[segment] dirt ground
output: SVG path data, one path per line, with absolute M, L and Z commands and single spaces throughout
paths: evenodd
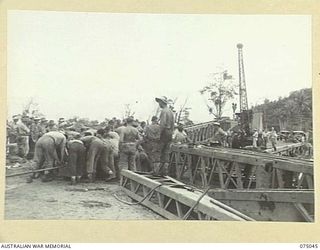
M 53 181 L 43 183 L 39 178 L 30 183 L 26 183 L 27 174 L 22 176 L 10 177 L 6 177 L 5 208 L 5 219 L 93 219 L 116 220 L 160 220 L 164 218 L 145 207 L 141 205 L 127 205 L 117 200 L 113 195 L 116 194 L 120 199 L 128 201 L 133 202 L 121 189 L 118 183 L 114 182 L 110 183 L 101 180 L 94 183 L 80 183 L 74 186 L 69 185 L 69 181 L 60 178 Z M 7 166 L 6 175 L 27 171 L 31 169 L 30 162 L 20 163 L 14 163 L 10 162 Z M 284 142 L 278 142 L 278 146 L 284 145 Z
M 17 219 L 21 220 L 44 219 L 76 219 L 93 220 L 97 219 L 108 220 L 160 220 L 164 218 L 145 207 L 138 205 L 127 205 L 117 200 L 112 194 L 116 194 L 120 199 L 133 202 L 121 189 L 117 182 L 109 183 L 101 180 L 94 183 L 80 183 L 76 185 L 69 185 L 69 181 L 60 178 L 50 182 L 42 182 L 39 178 L 30 183 L 26 183 L 27 174 L 22 176 L 12 177 L 6 177 L 5 208 L 5 219 Z M 27 171 L 30 167 L 28 162 L 19 167 L 7 169 L 7 175 L 15 173 Z

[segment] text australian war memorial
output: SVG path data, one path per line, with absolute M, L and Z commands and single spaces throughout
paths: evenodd
M 200 89 L 198 95 L 206 101 L 204 107 L 212 117 L 207 122 L 197 123 L 191 120 L 192 109 L 186 100 L 183 106 L 178 106 L 169 91 L 160 96 L 149 96 L 157 107 L 157 111 L 142 119 L 138 119 L 128 105 L 124 117 L 107 117 L 101 121 L 78 117 L 53 119 L 40 112 L 41 106 L 30 102 L 21 111 L 7 119 L 6 154 L 6 219 L 125 219 L 255 221 L 273 221 L 314 222 L 314 187 L 312 109 L 312 88 L 307 88 L 293 91 L 276 100 L 265 99 L 263 103 L 250 107 L 250 91 L 247 87 L 245 73 L 250 72 L 245 63 L 245 46 L 239 42 L 234 49 L 238 73 L 232 76 L 226 68 L 213 73 L 211 81 Z M 30 208 L 27 212 L 18 209 L 24 203 Z M 227 108 L 233 109 L 230 116 L 224 115 Z M 49 212 L 45 212 L 48 206 L 55 207 Z

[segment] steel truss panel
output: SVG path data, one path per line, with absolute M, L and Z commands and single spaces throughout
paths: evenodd
M 217 186 L 217 183 L 213 183 L 218 177 L 219 187 L 224 189 L 231 188 L 235 188 L 239 189 L 246 188 L 302 188 L 313 189 L 313 162 L 308 160 L 294 159 L 287 157 L 269 154 L 236 149 L 222 148 L 209 148 L 205 147 L 197 148 L 190 148 L 184 145 L 172 145 L 171 152 L 170 165 L 171 169 L 175 169 L 175 178 L 186 181 L 186 178 L 189 178 L 188 183 L 199 186 L 200 179 L 202 189 L 211 185 Z
M 189 138 L 194 142 L 198 142 L 197 143 L 205 141 L 213 136 L 214 132 L 213 120 L 209 122 L 207 122 L 193 125 L 189 126 L 186 127 L 185 130 L 188 134 Z M 301 142 L 297 143 L 294 143 L 290 145 L 281 146 L 277 147 L 277 151 L 273 151 L 273 149 L 268 149 L 264 151 L 275 155 L 286 156 L 292 156 L 301 155 L 305 154 L 305 144 Z
M 155 176 L 144 173 L 137 173 L 127 170 L 121 170 L 121 186 L 125 193 L 133 199 L 137 201 L 141 201 L 141 204 L 144 205 L 157 213 L 168 219 L 175 220 L 187 219 L 190 220 L 212 220 L 235 221 L 253 221 L 253 219 L 222 203 L 211 198 L 202 191 L 186 186 L 185 184 L 167 176 Z

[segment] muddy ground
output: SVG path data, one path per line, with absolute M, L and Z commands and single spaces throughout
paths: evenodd
M 39 178 L 30 183 L 26 183 L 26 175 L 13 177 L 6 177 L 5 208 L 5 219 L 17 219 L 21 220 L 44 219 L 76 219 L 93 220 L 97 219 L 108 220 L 158 220 L 165 219 L 147 208 L 140 205 L 127 205 L 117 200 L 112 194 L 115 194 L 122 199 L 131 202 L 132 201 L 121 189 L 117 182 L 108 183 L 102 180 L 94 183 L 80 183 L 76 185 L 69 185 L 69 181 L 59 178 L 51 182 L 42 182 Z M 27 171 L 30 167 L 29 162 L 18 165 L 18 167 L 7 169 L 6 174 L 10 174 Z

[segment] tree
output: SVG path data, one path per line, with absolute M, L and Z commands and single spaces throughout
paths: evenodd
M 135 114 L 135 113 L 132 109 L 130 104 L 125 104 L 125 111 L 124 118 L 127 118 L 131 116 L 133 117 Z
M 228 74 L 226 70 L 220 72 L 214 73 L 212 78 L 208 85 L 201 89 L 200 92 L 201 95 L 206 96 L 207 101 L 207 105 L 209 113 L 213 115 L 216 119 L 220 119 L 223 114 L 223 110 L 226 104 L 229 100 L 233 99 L 235 95 L 237 95 L 236 89 L 236 85 L 234 84 L 232 76 Z
M 188 98 L 186 98 L 184 103 L 183 104 L 180 108 L 178 112 L 176 112 L 175 117 L 175 122 L 177 123 L 181 123 L 185 125 L 192 125 L 193 123 L 191 119 L 190 121 L 189 115 L 190 117 L 190 112 L 191 108 L 186 106 L 188 101 Z
M 298 115 L 300 119 L 299 125 L 299 129 L 301 130 L 303 126 L 303 117 L 307 115 L 312 116 L 312 94 L 311 89 L 303 89 L 301 90 L 292 92 L 289 97 L 292 99 L 295 105 L 293 107 L 292 111 Z
M 34 97 L 30 98 L 26 104 L 24 105 L 22 113 L 23 115 L 36 116 L 41 117 L 39 116 L 44 116 L 40 111 L 38 103 L 34 101 Z

